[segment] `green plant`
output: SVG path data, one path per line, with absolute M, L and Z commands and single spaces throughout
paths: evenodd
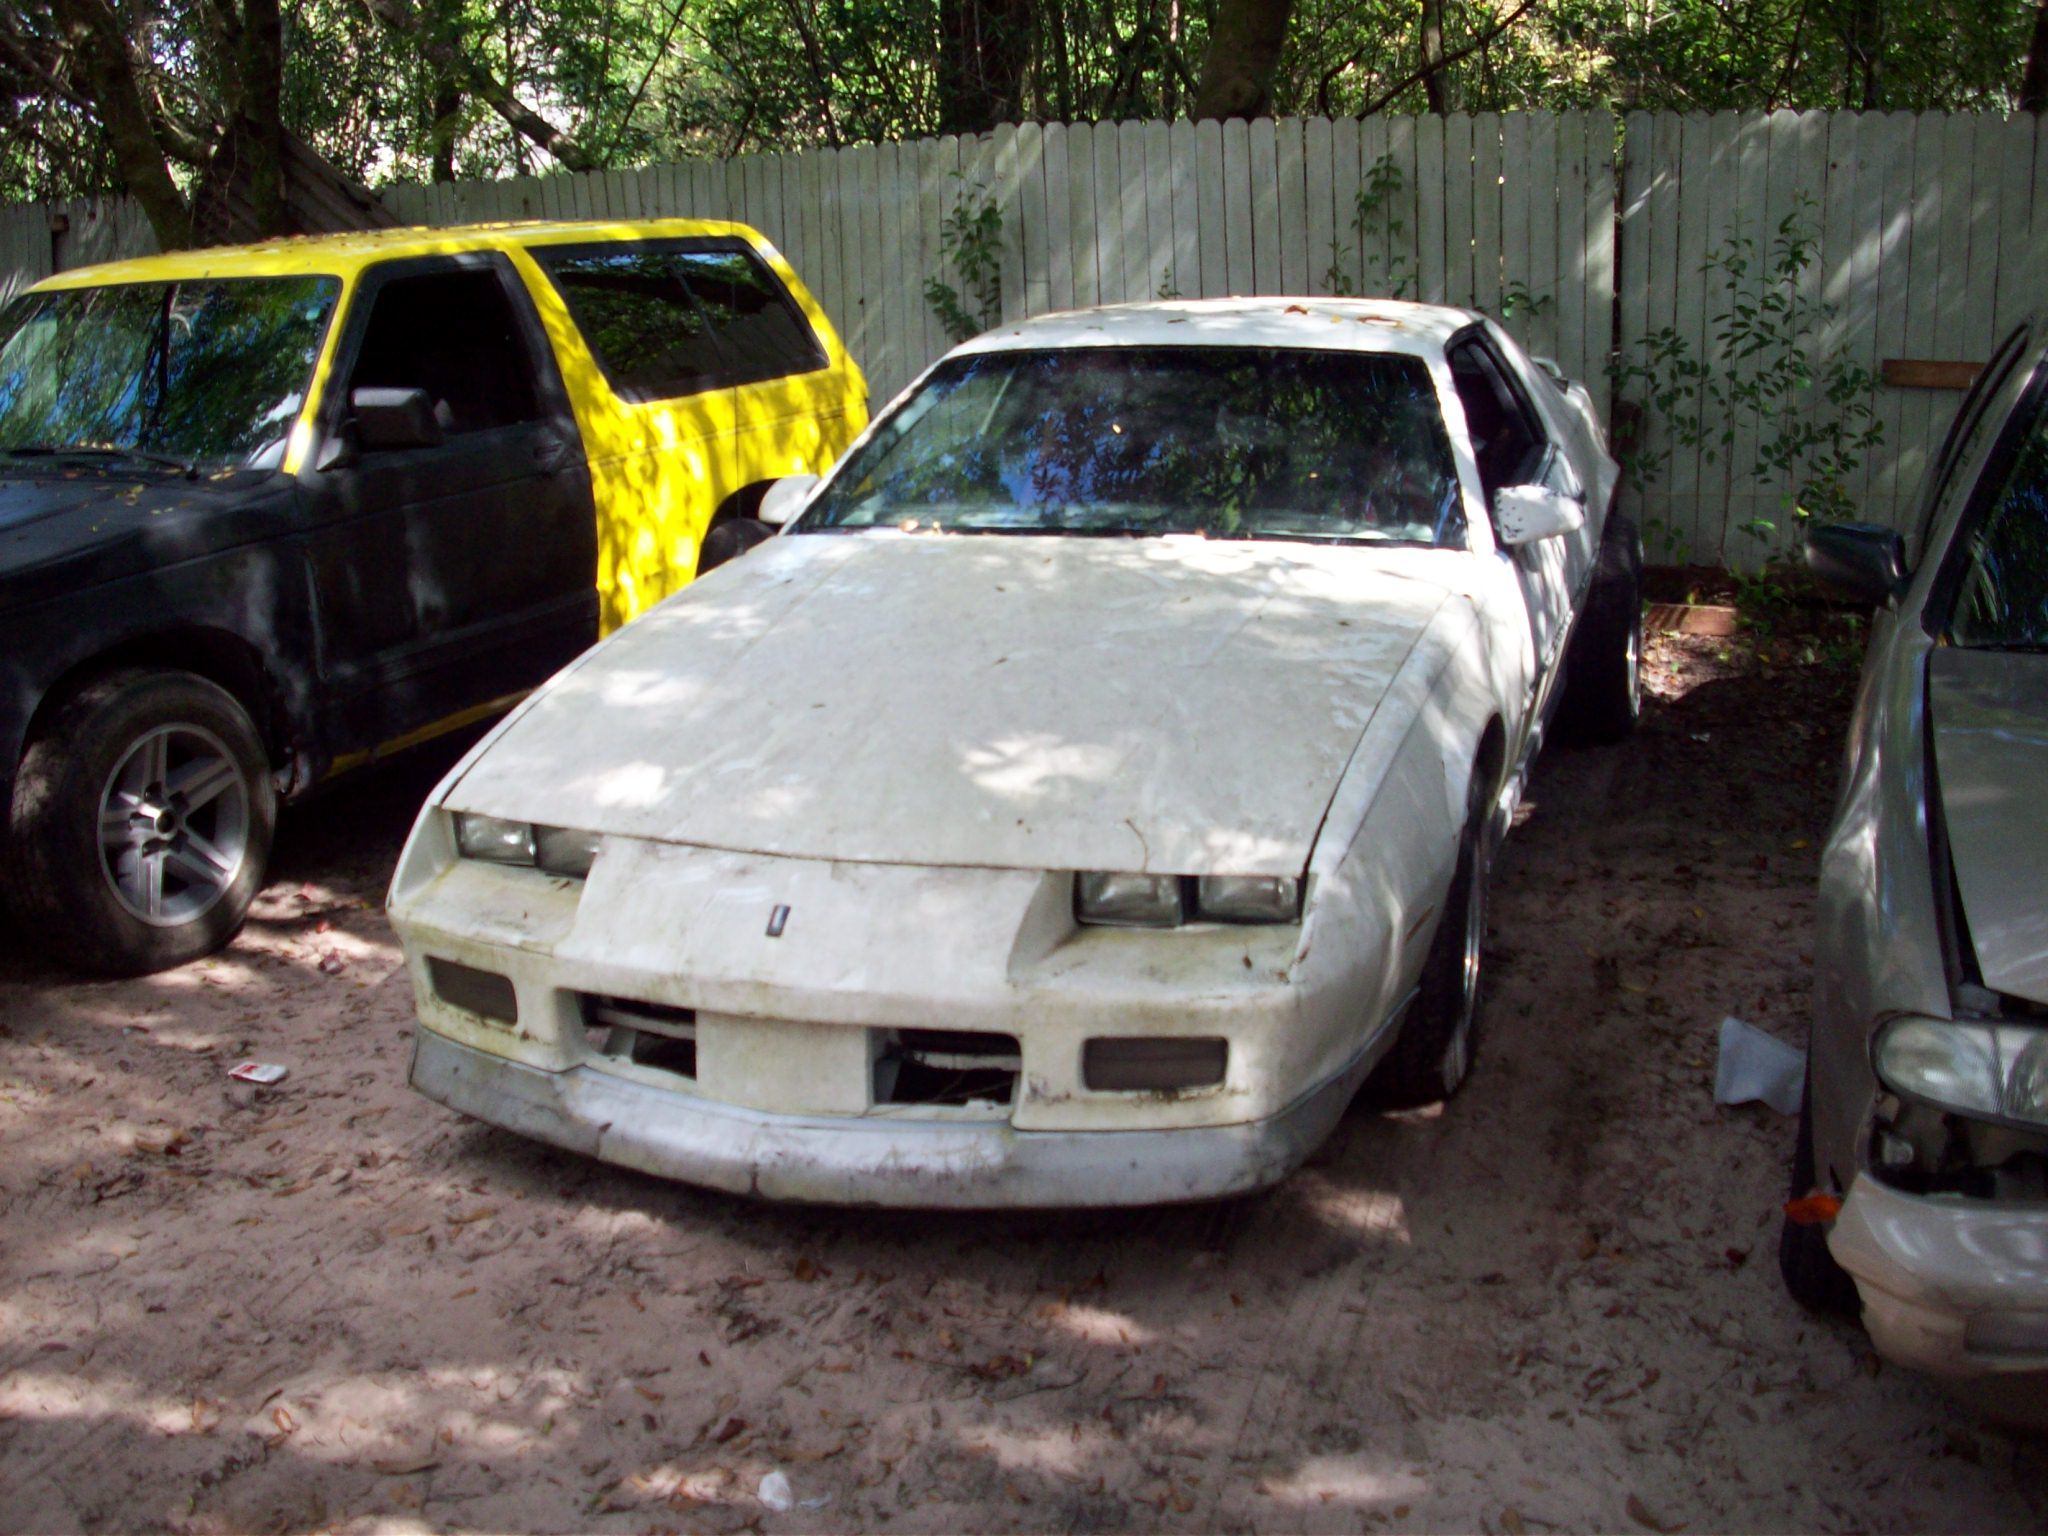
M 1000 207 L 983 185 L 970 186 L 956 173 L 962 184 L 953 209 L 941 221 L 940 241 L 942 257 L 949 262 L 961 285 L 957 288 L 936 275 L 926 280 L 924 295 L 954 343 L 962 342 L 998 323 L 1001 317 L 1000 242 L 1003 222 Z
M 1381 155 L 1370 168 L 1356 197 L 1350 228 L 1359 249 L 1371 235 L 1383 232 L 1389 244 L 1390 255 L 1383 297 L 1408 298 L 1417 277 L 1407 251 L 1392 249 L 1403 242 L 1406 221 L 1394 215 L 1392 201 L 1406 186 L 1406 177 L 1389 153 Z M 1343 243 L 1333 236 L 1331 243 L 1331 263 L 1324 276 L 1324 285 L 1332 295 L 1347 297 L 1359 296 L 1357 283 L 1345 268 Z
M 1154 297 L 1162 300 L 1172 300 L 1184 297 L 1174 281 L 1173 269 L 1170 264 L 1162 268 L 1161 278 Z
M 1542 314 L 1554 304 L 1554 294 L 1535 295 L 1520 279 L 1511 279 L 1505 284 L 1499 301 L 1500 319 L 1504 322 L 1510 320 L 1518 313 L 1526 313 L 1532 317 Z
M 1820 335 L 1837 310 L 1803 291 L 1805 273 L 1816 259 L 1818 242 L 1809 198 L 1782 220 L 1767 247 L 1748 236 L 1730 236 L 1702 265 L 1718 288 L 1718 305 L 1708 319 L 1706 356 L 1699 355 L 1692 338 L 1666 326 L 1646 338 L 1642 359 L 1611 370 L 1617 391 L 1640 390 L 1648 413 L 1662 423 L 1671 444 L 1698 451 L 1707 463 L 1717 463 L 1745 435 L 1755 436 L 1755 460 L 1730 468 L 1755 480 L 1783 479 L 1782 511 L 1795 525 L 1846 518 L 1853 510 L 1847 484 L 1867 453 L 1882 442 L 1883 430 L 1872 405 L 1877 379 L 1866 367 L 1836 355 L 1816 361 Z M 1640 481 L 1661 475 L 1669 465 L 1670 448 L 1650 448 L 1639 441 L 1629 453 L 1631 473 Z M 1780 532 L 1779 518 L 1751 517 L 1738 530 L 1769 547 Z

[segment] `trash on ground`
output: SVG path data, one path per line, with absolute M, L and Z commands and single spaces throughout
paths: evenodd
M 284 1065 L 247 1060 L 231 1068 L 228 1074 L 232 1079 L 263 1085 L 273 1085 L 283 1080 L 288 1074 L 288 1068 Z
M 1760 1100 L 1784 1115 L 1798 1112 L 1803 1089 L 1804 1053 L 1732 1015 L 1724 1017 L 1719 1027 L 1719 1052 L 1715 1084 L 1715 1103 L 1730 1105 Z
M 796 1502 L 790 1481 L 784 1473 L 778 1470 L 766 1473 L 759 1486 L 759 1501 L 770 1510 L 785 1511 L 792 1509 Z

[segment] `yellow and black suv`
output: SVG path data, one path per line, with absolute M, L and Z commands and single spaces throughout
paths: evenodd
M 9 811 L 0 887 L 29 944 L 76 966 L 113 975 L 149 972 L 210 952 L 237 931 L 263 875 L 277 807 L 347 769 L 505 708 L 566 662 L 759 531 L 748 519 L 769 481 L 826 468 L 866 423 L 865 382 L 823 313 L 776 249 L 752 229 L 730 223 L 659 221 L 415 229 L 198 251 L 61 273 L 0 311 L 0 804 Z

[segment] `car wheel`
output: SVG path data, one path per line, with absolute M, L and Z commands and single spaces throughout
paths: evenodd
M 1796 1223 L 1787 1215 L 1781 1227 L 1778 1258 L 1781 1275 L 1789 1293 L 1803 1308 L 1826 1315 L 1854 1314 L 1860 1304 L 1854 1280 L 1834 1259 L 1826 1241 L 1826 1227 L 1819 1223 Z M 1810 1073 L 1802 1099 L 1789 1188 L 1790 1199 L 1798 1200 L 1812 1192 L 1817 1181 L 1817 1162 L 1813 1145 Z
M 1642 647 L 1642 616 L 1640 596 L 1641 541 L 1631 520 L 1613 516 L 1603 539 L 1585 609 L 1567 649 L 1558 720 L 1562 735 L 1582 743 L 1613 743 L 1624 739 L 1635 729 L 1640 713 L 1640 663 Z
M 276 805 L 268 760 L 252 721 L 232 696 L 205 679 L 183 672 L 122 671 L 97 679 L 63 705 L 27 749 L 16 777 L 7 854 L 9 903 L 27 940 L 79 969 L 110 975 L 138 975 L 177 965 L 216 950 L 238 931 L 261 880 L 271 845 Z
M 1477 1050 L 1484 981 L 1483 950 L 1486 923 L 1488 872 L 1484 775 L 1476 769 L 1455 872 L 1419 982 L 1418 993 L 1389 1053 L 1375 1070 L 1372 1096 L 1386 1107 L 1409 1107 L 1449 1099 L 1467 1079 Z

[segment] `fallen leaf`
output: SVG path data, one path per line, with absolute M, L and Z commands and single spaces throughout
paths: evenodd
M 1684 1529 L 1683 1524 L 1667 1524 L 1660 1521 L 1635 1494 L 1631 1493 L 1626 1499 L 1625 1508 L 1630 1518 L 1645 1528 L 1657 1532 L 1662 1536 L 1669 1536 Z
M 713 1437 L 715 1444 L 726 1444 L 745 1431 L 747 1427 L 746 1421 L 737 1417 L 730 1417 Z
M 810 1283 L 819 1277 L 820 1269 L 808 1255 L 798 1257 L 792 1268 L 792 1275 L 795 1280 L 804 1283 Z
M 665 1394 L 638 1383 L 634 1383 L 634 1389 L 637 1393 L 650 1402 L 659 1403 L 665 1400 Z
M 497 1214 L 497 1207 L 493 1205 L 483 1205 L 469 1212 L 450 1215 L 447 1219 L 450 1225 L 465 1226 L 491 1218 Z
M 1509 1536 L 1525 1536 L 1526 1527 L 1518 1511 L 1514 1507 L 1510 1506 L 1503 1509 L 1501 1517 L 1502 1530 Z
M 380 1474 L 395 1476 L 406 1476 L 419 1474 L 436 1468 L 441 1464 L 437 1457 L 428 1456 L 406 1461 L 373 1461 L 372 1466 Z
M 425 1223 L 415 1223 L 388 1229 L 387 1235 L 394 1237 L 406 1237 L 423 1234 L 429 1229 Z

